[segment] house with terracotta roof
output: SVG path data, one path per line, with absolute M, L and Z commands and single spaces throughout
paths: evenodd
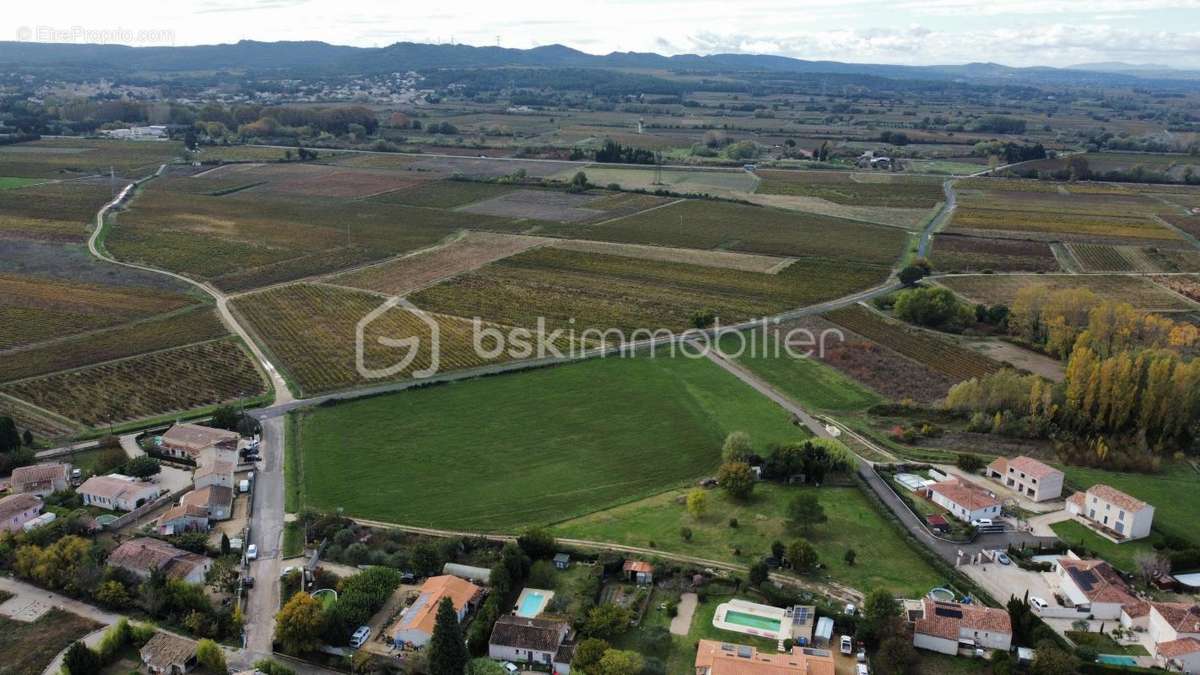
M 197 665 L 197 642 L 165 632 L 157 632 L 139 651 L 140 658 L 150 673 L 157 675 L 181 675 L 194 669 Z
M 999 457 L 987 466 L 986 476 L 1036 502 L 1051 500 L 1061 497 L 1065 478 L 1064 473 L 1040 461 L 1024 456 L 1019 456 L 1014 458 Z
M 212 486 L 217 486 L 232 489 L 234 485 L 234 475 L 236 466 L 234 462 L 216 459 L 203 458 L 193 477 L 193 483 L 196 489 Z
M 1121 623 L 1138 625 L 1137 619 L 1147 615 L 1143 602 L 1134 596 L 1125 582 L 1112 566 L 1105 561 L 1096 559 L 1081 559 L 1073 555 L 1059 558 L 1056 562 L 1053 574 L 1058 591 L 1071 607 L 1087 610 L 1092 618 L 1098 620 L 1119 620 L 1124 613 L 1128 618 Z
M 159 488 L 154 484 L 141 481 L 136 478 L 119 474 L 92 476 L 75 490 L 81 497 L 85 506 L 96 506 L 104 509 L 122 511 L 132 511 L 156 499 L 159 495 Z
M 1104 484 L 1095 484 L 1085 492 L 1077 492 L 1067 499 L 1066 510 L 1081 522 L 1102 535 L 1118 543 L 1144 538 L 1150 534 L 1154 513 L 1154 507 L 1123 492 Z
M 910 616 L 915 619 L 913 630 L 913 643 L 915 647 L 950 655 L 957 655 L 961 649 L 973 651 L 977 649 L 1008 651 L 1011 647 L 1012 633 L 1011 621 L 1007 611 L 973 604 L 937 601 L 925 597 L 920 612 L 911 612 Z
M 156 570 L 161 570 L 169 577 L 192 583 L 202 583 L 212 564 L 212 560 L 204 556 L 179 549 L 165 542 L 152 538 L 142 537 L 127 541 L 118 546 L 109 556 L 106 564 L 124 569 L 144 580 Z
M 449 598 L 460 622 L 477 606 L 483 595 L 482 589 L 467 581 L 458 577 L 449 575 L 430 577 L 421 587 L 418 598 L 409 606 L 403 610 L 399 618 L 387 631 L 393 645 L 398 646 L 406 644 L 415 647 L 421 647 L 428 643 L 432 636 L 438 608 L 443 599 Z
M 567 675 L 570 671 L 570 658 L 565 655 L 574 648 L 563 649 L 564 645 L 569 645 L 574 633 L 569 623 L 560 620 L 522 617 L 514 615 L 505 615 L 496 620 L 488 644 L 488 656 L 493 659 L 518 663 L 535 664 L 550 668 L 558 675 Z
M 26 523 L 38 517 L 41 513 L 43 506 L 43 501 L 39 496 L 29 493 L 16 493 L 0 499 L 0 532 L 19 532 Z
M 179 504 L 167 510 L 155 523 L 156 531 L 161 535 L 167 536 L 191 532 L 206 532 L 210 530 L 210 525 L 207 510 L 203 508 L 184 504 Z
M 213 428 L 191 423 L 181 423 L 173 426 L 159 438 L 159 450 L 164 456 L 196 462 L 210 449 L 217 449 L 227 451 L 236 451 L 240 436 L 237 432 Z
M 1165 669 L 1186 673 L 1200 673 L 1200 640 L 1193 638 L 1185 638 L 1174 641 L 1156 644 L 1155 658 L 1157 665 Z
M 10 492 L 15 493 L 28 493 L 41 497 L 45 497 L 55 492 L 65 490 L 69 487 L 71 468 L 69 464 L 53 462 L 19 467 L 13 470 L 10 479 Z
M 653 583 L 653 565 L 645 561 L 631 560 L 626 560 L 623 565 L 623 572 L 628 581 L 634 582 L 640 585 L 647 585 Z
M 1182 639 L 1195 639 L 1200 640 L 1200 605 L 1184 603 L 1166 602 L 1150 602 L 1149 634 L 1156 644 L 1176 641 Z
M 696 675 L 834 675 L 836 671 L 833 653 L 825 649 L 794 646 L 789 652 L 777 653 L 764 653 L 752 646 L 709 640 L 699 640 L 694 665 Z
M 997 518 L 1001 513 L 1001 502 L 994 495 L 975 484 L 952 476 L 946 480 L 934 483 L 928 486 L 930 498 L 934 503 L 945 509 L 953 516 L 968 523 L 985 518 Z

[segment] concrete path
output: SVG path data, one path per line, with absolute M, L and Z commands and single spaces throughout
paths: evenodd
M 689 633 L 691 624 L 698 602 L 698 597 L 696 593 L 689 592 L 681 595 L 677 608 L 677 615 L 670 621 L 670 634 L 685 636 Z
M 1039 536 L 1050 537 L 1055 536 L 1051 525 L 1070 520 L 1074 517 L 1065 510 L 1060 510 L 1037 516 L 1028 520 L 1031 534 Z

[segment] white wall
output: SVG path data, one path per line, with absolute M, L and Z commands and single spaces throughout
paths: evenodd
M 949 655 L 957 655 L 958 649 L 958 645 L 957 641 L 919 633 L 914 633 L 913 643 L 915 647 Z
M 489 644 L 489 657 L 498 660 L 511 661 L 518 664 L 533 661 L 531 662 L 549 665 L 552 661 L 555 652 L 534 651 L 505 646 Z

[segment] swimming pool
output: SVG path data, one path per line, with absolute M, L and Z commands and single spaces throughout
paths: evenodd
M 773 618 L 752 614 L 731 610 L 727 610 L 724 616 L 726 622 L 734 624 L 776 633 L 780 630 L 781 624 L 779 620 Z
M 1097 655 L 1097 661 L 1108 665 L 1127 666 L 1132 667 L 1137 665 L 1137 661 L 1133 656 L 1117 655 Z
M 523 590 L 518 598 L 516 608 L 516 615 L 525 618 L 533 618 L 538 616 L 542 613 L 549 602 L 550 598 L 554 595 L 553 591 L 539 589 L 527 588 Z

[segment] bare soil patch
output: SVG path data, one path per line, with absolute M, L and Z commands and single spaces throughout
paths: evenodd
M 822 198 L 809 196 L 766 194 L 756 193 L 745 197 L 749 202 L 780 208 L 899 227 L 912 230 L 919 230 L 931 213 L 931 209 L 915 208 L 898 208 L 839 204 Z
M 331 279 L 331 283 L 395 295 L 405 295 L 435 283 L 481 267 L 486 264 L 552 241 L 547 238 L 479 232 L 469 232 L 457 240 L 436 248 L 345 274 Z
M 521 190 L 465 206 L 457 210 L 465 212 L 511 218 L 526 218 L 540 220 L 576 223 L 595 220 L 609 215 L 606 211 L 584 207 L 588 203 L 596 198 L 591 195 L 539 190 Z
M 998 340 L 968 341 L 963 344 L 968 347 L 977 351 L 996 361 L 1009 363 L 1016 367 L 1041 376 L 1054 382 L 1062 382 L 1065 377 L 1065 369 L 1063 363 L 1048 356 L 1032 351 L 1011 343 Z

